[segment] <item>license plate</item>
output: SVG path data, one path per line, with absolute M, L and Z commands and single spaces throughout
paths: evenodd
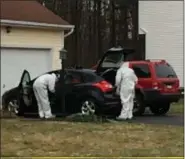
M 167 85 L 167 88 L 170 89 L 173 87 L 171 85 Z

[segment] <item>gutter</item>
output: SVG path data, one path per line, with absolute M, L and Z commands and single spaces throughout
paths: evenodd
M 45 28 L 52 28 L 56 29 L 69 30 L 74 30 L 74 25 L 65 25 L 55 24 L 43 23 L 33 22 L 25 21 L 21 21 L 11 20 L 1 19 L 1 26 L 5 26 L 9 25 L 14 26 L 21 26 L 19 27 L 23 26 L 21 27 L 25 26 L 30 27 Z
M 72 28 L 68 33 L 64 34 L 64 38 L 68 37 L 70 35 L 74 32 L 74 28 Z
M 148 32 L 145 28 L 140 28 L 141 31 L 145 34 L 149 33 Z

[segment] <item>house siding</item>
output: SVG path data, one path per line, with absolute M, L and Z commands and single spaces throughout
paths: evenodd
M 183 26 L 183 1 L 139 1 L 139 33 L 141 34 L 145 33 L 141 30 L 143 30 L 147 31 L 146 36 L 146 59 L 165 59 L 172 65 L 180 79 L 180 85 L 184 87 L 183 65 Z
M 40 48 L 49 48 L 51 49 L 52 59 L 52 69 L 56 69 L 61 68 L 61 66 L 59 56 L 59 50 L 64 47 L 64 32 L 60 31 L 55 31 L 43 29 L 29 28 L 23 28 L 13 27 L 11 28 L 11 32 L 9 33 L 6 32 L 6 28 L 2 26 L 1 29 L 1 47 L 5 46 L 6 47 L 13 47 Z

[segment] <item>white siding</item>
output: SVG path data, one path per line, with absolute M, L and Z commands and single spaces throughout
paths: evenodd
M 166 59 L 174 68 L 177 74 L 180 79 L 180 85 L 184 87 L 183 80 L 184 82 L 183 69 L 183 36 L 183 1 L 139 1 L 139 27 L 142 28 L 147 31 L 146 36 L 146 58 L 149 59 Z M 141 28 L 138 32 L 143 33 Z
M 6 28 L 2 26 L 1 29 L 1 46 L 9 47 L 30 48 L 50 48 L 51 50 L 52 65 L 52 69 L 56 69 L 61 68 L 61 65 L 59 57 L 59 53 L 60 49 L 64 47 L 64 31 L 52 30 L 42 29 L 30 28 L 26 28 L 12 27 L 11 31 L 10 33 L 6 33 Z

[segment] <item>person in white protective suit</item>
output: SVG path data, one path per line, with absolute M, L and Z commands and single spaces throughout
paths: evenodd
M 128 119 L 132 119 L 133 115 L 134 100 L 135 92 L 135 86 L 138 80 L 138 79 L 133 70 L 130 68 L 128 66 L 129 63 L 125 62 L 120 67 L 117 72 L 115 81 L 115 85 L 117 88 L 116 92 L 117 92 L 118 95 L 120 95 L 121 103 L 122 105 L 122 109 L 120 114 L 118 118 L 116 119 L 124 119 L 124 120 Z
M 55 92 L 55 84 L 58 79 L 56 75 L 57 74 L 51 73 L 53 74 L 46 74 L 42 75 L 36 79 L 33 85 L 33 90 L 37 101 L 38 109 L 39 114 L 40 118 L 47 118 L 45 119 L 53 118 L 56 116 L 52 115 L 50 104 L 49 98 L 48 95 L 48 90 L 53 93 Z

